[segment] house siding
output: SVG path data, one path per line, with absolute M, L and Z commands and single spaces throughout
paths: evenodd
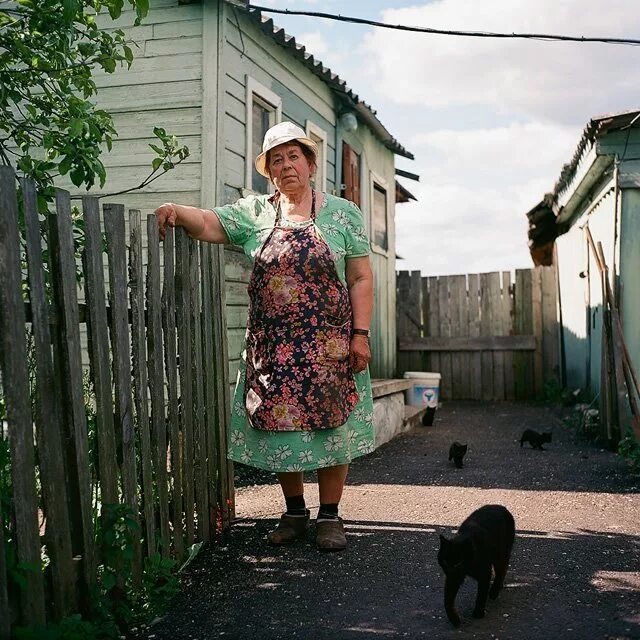
M 191 155 L 181 165 L 136 193 L 116 196 L 104 200 L 123 203 L 128 207 L 141 209 L 143 217 L 150 213 L 165 200 L 194 205 L 200 205 L 202 148 L 202 69 L 203 65 L 202 8 L 200 4 L 182 5 L 176 0 L 154 0 L 148 15 L 141 26 L 135 26 L 135 11 L 125 10 L 115 22 L 106 15 L 98 16 L 98 24 L 110 31 L 119 27 L 136 42 L 132 69 L 120 68 L 110 75 L 98 70 L 95 75 L 98 92 L 98 105 L 112 113 L 118 135 L 111 153 L 102 155 L 107 171 L 107 181 L 103 189 L 95 194 L 115 192 L 133 187 L 142 182 L 151 173 L 151 162 L 155 155 L 148 145 L 159 141 L 153 134 L 153 126 L 162 127 L 179 137 L 180 143 L 189 147 Z
M 599 394 L 600 380 L 603 305 L 601 277 L 588 247 L 585 232 L 582 227 L 587 223 L 596 243 L 601 241 L 608 266 L 613 270 L 614 260 L 614 238 L 615 198 L 611 181 L 603 187 L 596 207 L 588 214 L 584 214 L 576 221 L 568 232 L 557 239 L 558 261 L 558 273 L 562 311 L 562 326 L 565 355 L 565 368 L 566 382 L 569 388 L 589 389 L 592 395 Z M 579 277 L 582 272 L 589 275 L 585 278 Z
M 624 336 L 635 370 L 640 373 L 640 285 L 638 284 L 640 275 L 640 188 L 631 188 L 622 190 L 622 206 L 620 244 L 620 281 L 622 285 L 621 290 L 621 312 Z

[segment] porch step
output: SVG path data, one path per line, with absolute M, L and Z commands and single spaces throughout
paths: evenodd
M 403 379 L 372 379 L 372 390 L 373 398 L 377 398 L 406 390 L 413 386 L 413 380 Z
M 409 428 L 416 427 L 421 425 L 422 418 L 426 412 L 427 408 L 419 406 L 405 405 L 404 408 L 404 422 L 405 427 Z

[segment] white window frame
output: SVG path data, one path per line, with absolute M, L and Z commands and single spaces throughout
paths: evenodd
M 390 249 L 390 216 L 391 212 L 389 187 L 388 182 L 374 172 L 370 170 L 369 175 L 369 208 L 370 212 L 369 217 L 370 227 L 370 241 L 372 250 L 388 257 Z M 386 217 L 387 239 L 388 248 L 386 249 L 375 243 L 374 213 L 375 203 L 375 187 L 376 183 L 380 187 L 386 191 Z
M 316 185 L 319 190 L 326 193 L 327 185 L 327 169 L 328 159 L 327 155 L 328 149 L 328 135 L 326 131 L 312 121 L 307 119 L 306 124 L 306 131 L 307 137 L 311 138 L 312 133 L 317 138 L 321 140 L 321 157 L 322 161 L 318 166 L 316 176 Z
M 253 134 L 252 127 L 253 119 L 252 108 L 254 99 L 274 114 L 274 120 L 272 126 L 281 122 L 282 118 L 282 98 L 250 76 L 246 74 L 246 130 L 245 135 L 246 139 L 245 152 L 245 189 L 250 192 L 254 193 L 252 186 L 252 172 L 255 160 L 252 156 L 252 146 Z

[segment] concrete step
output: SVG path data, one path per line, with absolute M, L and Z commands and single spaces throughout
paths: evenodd
M 373 399 L 380 397 L 403 391 L 413 386 L 413 380 L 397 379 L 371 379 Z
M 423 417 L 426 412 L 426 408 L 419 406 L 405 405 L 404 410 L 404 423 L 405 427 L 410 428 L 418 426 L 422 426 L 421 422 Z

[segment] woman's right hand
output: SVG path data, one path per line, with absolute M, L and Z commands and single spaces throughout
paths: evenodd
M 159 233 L 162 240 L 165 238 L 167 226 L 174 227 L 178 225 L 178 215 L 177 206 L 172 203 L 165 203 L 158 207 L 155 211 Z

